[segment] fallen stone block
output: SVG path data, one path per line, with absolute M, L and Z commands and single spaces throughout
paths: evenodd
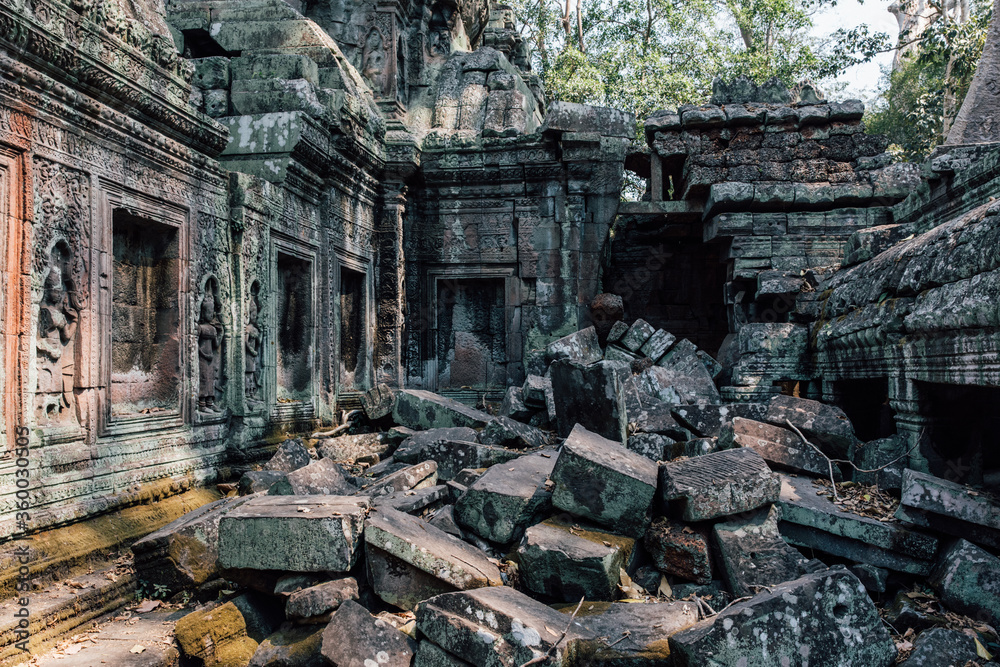
M 853 426 L 843 411 L 836 407 L 812 400 L 783 395 L 777 395 L 770 400 L 765 420 L 769 423 L 786 428 L 788 421 L 801 431 L 806 438 L 832 458 L 846 458 L 851 447 L 856 441 Z
M 885 593 L 887 589 L 887 585 L 889 570 L 863 563 L 854 565 L 849 568 L 858 578 L 869 592 L 876 593 Z
M 396 398 L 394 390 L 384 383 L 380 383 L 371 389 L 363 393 L 361 397 L 361 402 L 362 408 L 369 420 L 375 421 L 392 414 L 395 406 L 395 402 Z
M 671 458 L 676 458 L 680 456 L 690 457 L 694 457 L 716 452 L 721 450 L 719 440 L 715 438 L 695 438 L 676 445 L 673 450 Z
M 622 389 L 624 381 L 631 375 L 628 365 L 619 362 L 601 361 L 586 366 L 567 360 L 559 360 L 550 366 L 556 414 L 559 434 L 565 438 L 577 423 L 591 431 L 619 442 L 624 442 L 626 437 L 626 415 Z
M 401 468 L 361 488 L 357 493 L 371 497 L 386 496 L 396 493 L 413 489 L 418 489 L 437 485 L 438 477 L 438 464 L 432 460 Z
M 269 636 L 259 645 L 248 667 L 326 667 L 320 652 L 323 626 L 292 626 L 278 631 Z
M 610 345 L 605 349 L 604 360 L 609 361 L 615 361 L 630 364 L 637 361 L 641 358 L 637 353 L 630 352 L 623 348 L 616 345 Z
M 559 360 L 570 361 L 585 366 L 601 360 L 602 354 L 600 345 L 595 328 L 591 326 L 547 344 L 545 355 L 546 361 L 550 364 Z
M 641 319 L 637 319 L 628 329 L 618 342 L 621 346 L 634 353 L 638 352 L 645 343 L 652 337 L 656 330 L 653 326 Z
M 898 519 L 936 530 L 996 549 L 1000 549 L 1000 505 L 975 489 L 907 468 L 903 473 L 901 503 L 896 515 Z
M 263 470 L 259 471 L 249 471 L 243 474 L 240 479 L 237 486 L 237 491 L 240 496 L 250 495 L 256 493 L 268 491 L 272 485 L 286 477 L 288 473 L 282 471 Z
M 755 450 L 768 464 L 777 469 L 828 478 L 831 468 L 827 459 L 804 443 L 793 431 L 769 424 L 736 417 L 722 428 L 719 440 L 722 448 L 744 447 Z M 832 465 L 834 480 L 841 481 L 842 475 L 838 465 Z
M 528 528 L 518 549 L 519 572 L 524 586 L 532 592 L 565 602 L 576 601 L 582 597 L 588 600 L 612 600 L 616 599 L 621 569 L 627 569 L 634 552 L 635 541 L 586 525 L 571 524 L 557 519 L 550 519 Z
M 721 398 L 713 382 L 699 362 L 695 360 L 700 370 L 679 369 L 674 367 L 666 368 L 659 365 L 647 368 L 637 378 L 639 387 L 646 393 L 672 406 L 702 403 L 719 403 Z
M 666 436 L 676 441 L 685 441 L 693 438 L 692 434 L 675 419 L 672 413 L 672 405 L 661 400 L 647 393 L 640 385 L 638 376 L 634 376 L 625 380 L 623 391 L 625 399 L 625 420 L 627 424 L 627 431 L 631 433 L 654 433 Z
M 796 580 L 778 585 L 771 591 L 730 607 L 717 615 L 671 636 L 669 642 L 672 657 L 677 667 L 729 667 L 737 665 L 797 665 L 804 664 L 834 667 L 889 667 L 895 660 L 896 650 L 871 600 L 856 577 L 845 569 L 833 568 L 825 572 L 808 574 Z
M 419 644 L 414 664 L 414 667 L 473 667 L 471 664 L 449 653 L 427 640 L 422 640 Z
M 365 498 L 334 496 L 264 496 L 253 498 L 222 517 L 219 526 L 219 566 L 228 569 L 275 570 L 300 572 L 349 571 L 355 562 L 365 516 L 370 502 Z
M 655 363 L 667 353 L 676 340 L 676 336 L 659 328 L 639 349 L 640 353 Z
M 543 447 L 548 439 L 543 432 L 534 427 L 503 416 L 498 416 L 486 426 L 479 435 L 479 440 L 485 445 L 499 446 L 519 449 Z
M 518 387 L 508 387 L 506 391 L 505 396 L 500 408 L 500 414 L 516 420 L 525 422 L 529 420 L 534 416 L 536 409 L 527 406 L 524 401 L 522 388 Z
M 678 342 L 659 360 L 654 368 L 662 368 L 670 371 L 672 376 L 684 380 L 674 380 L 677 390 L 691 397 L 690 403 L 699 403 L 718 404 L 722 402 L 721 397 L 715 385 L 713 377 L 698 354 L 698 348 L 685 339 Z
M 695 436 L 705 438 L 719 438 L 724 426 L 737 417 L 759 421 L 766 415 L 766 408 L 765 404 L 749 403 L 730 403 L 728 404 L 684 405 L 673 408 L 672 413 L 681 425 L 690 430 Z
M 344 602 L 348 600 L 357 600 L 359 596 L 358 583 L 354 578 L 350 577 L 320 584 L 292 593 L 285 602 L 285 614 L 288 619 L 307 619 L 324 615 L 336 610 Z
M 287 440 L 280 444 L 272 457 L 264 466 L 265 470 L 278 471 L 288 473 L 306 466 L 313 460 L 308 451 L 298 438 L 291 440 Z
M 469 407 L 455 400 L 425 390 L 399 390 L 397 394 L 396 403 L 393 410 L 393 418 L 397 423 L 416 430 L 426 430 L 434 428 L 456 427 L 463 426 L 473 428 L 482 428 L 493 418 L 489 414 Z
M 415 641 L 388 623 L 371 615 L 364 607 L 354 601 L 345 601 L 337 610 L 322 633 L 321 653 L 328 663 L 340 667 L 369 667 L 373 665 L 389 667 L 410 667 L 417 647 Z
M 464 536 L 461 528 L 454 517 L 455 505 L 445 505 L 434 512 L 428 520 L 430 524 L 449 534 L 462 539 Z
M 861 484 L 877 484 L 880 489 L 900 491 L 902 487 L 902 476 L 908 462 L 906 457 L 909 447 L 901 436 L 897 435 L 864 443 L 857 442 L 849 454 L 849 458 L 860 470 L 878 470 L 878 472 L 861 472 L 857 470 L 852 471 L 852 480 Z
M 623 321 L 619 320 L 612 324 L 608 332 L 606 343 L 608 345 L 619 343 L 628 332 L 630 330 L 630 326 Z
M 892 570 L 921 575 L 929 574 L 940 543 L 936 537 L 906 528 L 902 524 L 883 521 L 851 512 L 833 502 L 831 498 L 816 493 L 817 488 L 811 479 L 781 475 L 782 486 L 779 504 L 782 509 L 781 534 L 795 546 L 810 548 L 854 561 Z
M 135 569 L 139 578 L 168 596 L 185 589 L 198 587 L 219 574 L 218 557 L 219 523 L 222 517 L 250 499 L 244 498 L 223 498 L 192 511 L 134 543 L 131 547 L 135 557 Z
M 979 547 L 963 539 L 959 539 L 942 553 L 929 582 L 937 590 L 945 604 L 953 610 L 996 626 L 1000 621 L 1000 559 Z
M 709 584 L 712 580 L 711 555 L 707 538 L 703 533 L 684 524 L 663 517 L 654 520 L 644 537 L 644 545 L 659 571 L 701 584 Z
M 404 440 L 393 454 L 394 459 L 406 463 L 417 463 L 426 458 L 425 451 L 429 445 L 441 441 L 478 442 L 478 434 L 474 429 L 467 427 L 452 427 L 448 428 L 437 428 L 421 431 L 416 431 L 409 437 Z
M 386 433 L 363 433 L 365 434 L 349 435 L 322 439 L 317 442 L 316 449 L 322 459 L 328 459 L 335 461 L 353 462 L 361 458 L 383 457 L 390 447 L 390 441 Z
M 417 518 L 391 509 L 380 509 L 369 516 L 365 529 L 370 581 L 375 592 L 385 601 L 405 609 L 412 609 L 415 604 L 426 597 L 414 599 L 414 589 L 408 584 L 400 587 L 401 573 L 379 567 L 379 551 L 410 566 L 407 570 L 421 572 L 433 578 L 432 582 L 414 580 L 423 590 L 428 584 L 435 584 L 438 592 L 504 585 L 499 570 L 481 551 Z M 391 565 L 393 560 L 382 558 L 383 562 Z
M 673 447 L 677 442 L 671 438 L 657 433 L 637 433 L 628 437 L 627 445 L 628 449 L 653 461 L 658 461 L 667 460 L 672 457 Z
M 551 503 L 551 492 L 545 488 L 545 483 L 555 466 L 555 457 L 548 455 L 532 454 L 493 466 L 471 484 L 466 492 L 455 504 L 454 515 L 455 521 L 485 539 L 498 544 L 506 544 L 517 538 L 520 530 L 530 523 L 534 517 L 547 510 Z
M 379 496 L 374 499 L 376 507 L 386 507 L 409 514 L 417 514 L 427 508 L 439 503 L 448 502 L 451 496 L 451 491 L 448 485 L 437 485 L 413 490 L 399 491 L 386 496 Z
M 734 595 L 739 597 L 754 595 L 762 590 L 799 577 L 812 569 L 802 555 L 783 540 L 778 528 L 780 510 L 775 505 L 767 509 L 762 508 L 751 513 L 716 524 L 713 528 L 713 535 L 722 566 L 723 575 Z
M 477 667 L 518 667 L 531 660 L 540 659 L 552 649 L 549 665 L 556 667 L 570 667 L 576 654 L 576 641 L 597 638 L 578 618 L 569 623 L 565 615 L 510 587 L 495 587 L 440 595 L 422 602 L 416 609 L 417 630 L 429 640 L 452 655 L 459 655 Z M 566 635 L 562 638 L 562 631 L 568 627 Z
M 206 666 L 219 664 L 237 666 L 248 665 L 258 646 L 257 642 L 247 636 L 245 623 L 241 613 L 231 601 L 225 604 L 203 611 L 195 611 L 178 620 L 174 629 L 174 636 L 185 656 L 198 660 Z
M 913 643 L 913 649 L 908 658 L 901 663 L 904 667 L 954 667 L 963 666 L 971 663 L 975 664 L 981 657 L 977 654 L 976 644 L 973 638 L 960 631 L 939 627 L 921 632 Z
M 549 377 L 534 375 L 528 375 L 525 380 L 522 386 L 523 397 L 527 406 L 538 408 L 544 408 L 546 392 L 551 390 L 552 386 L 551 380 Z
M 763 459 L 753 450 L 741 448 L 712 453 L 686 460 L 660 464 L 660 497 L 664 508 L 672 515 L 687 521 L 708 520 L 749 511 L 778 500 L 780 493 L 780 480 L 767 466 Z
M 613 529 L 621 534 L 636 537 L 641 536 L 649 522 L 649 510 L 658 485 L 656 464 L 616 443 L 577 425 L 567 437 L 551 475 L 554 485 L 552 502 L 555 507 Z
M 324 458 L 289 473 L 270 487 L 268 494 L 273 495 L 301 496 L 310 495 L 350 495 L 356 492 L 357 488 L 347 480 L 341 467 L 331 459 Z
M 578 653 L 589 656 L 584 664 L 605 667 L 633 665 L 640 667 L 654 667 L 670 664 L 668 640 L 670 636 L 695 624 L 699 618 L 696 603 L 686 601 L 627 603 L 594 603 L 584 602 L 586 612 L 581 611 L 583 621 L 590 630 L 603 639 L 595 641 L 577 640 Z M 571 614 L 576 605 L 569 605 L 561 610 L 565 614 Z
M 485 468 L 514 459 L 524 453 L 504 447 L 476 443 L 443 440 L 429 444 L 424 452 L 424 456 L 438 462 L 438 478 L 443 481 L 452 480 L 462 469 L 478 469 Z

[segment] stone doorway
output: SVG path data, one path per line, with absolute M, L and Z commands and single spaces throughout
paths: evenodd
M 313 304 L 313 281 L 312 262 L 306 259 L 279 252 L 277 254 L 276 270 L 277 282 L 275 299 L 277 371 L 277 399 L 279 403 L 306 402 L 312 398 L 314 309 Z
M 1000 431 L 1000 413 L 996 409 L 1000 402 L 1000 388 L 918 382 L 920 401 L 920 411 L 927 419 L 922 452 L 929 462 L 931 473 L 954 483 L 1000 485 L 1000 449 L 997 445 L 997 435 Z
M 340 274 L 339 305 L 339 369 L 340 389 L 345 391 L 362 389 L 366 386 L 368 349 L 369 345 L 367 333 L 367 294 L 365 273 L 345 267 L 341 267 Z
M 179 293 L 181 264 L 178 229 L 132 215 L 120 208 L 113 213 L 112 321 L 111 326 L 111 405 L 114 418 L 177 411 L 180 406 L 180 314 Z
M 438 367 L 438 390 L 480 389 L 504 386 L 506 379 L 507 347 L 505 317 L 505 287 L 503 278 L 461 278 L 439 280 L 437 284 L 437 321 L 436 352 Z

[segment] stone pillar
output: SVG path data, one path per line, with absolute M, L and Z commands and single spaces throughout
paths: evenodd
M 908 467 L 924 472 L 931 472 L 931 462 L 928 457 L 930 446 L 929 430 L 933 421 L 925 415 L 921 414 L 919 390 L 915 382 L 902 377 L 890 377 L 889 382 L 889 405 L 896 412 L 895 419 L 899 435 L 904 439 L 907 449 L 913 449 L 909 456 Z
M 376 333 L 374 354 L 375 382 L 397 387 L 401 386 L 403 376 L 402 341 L 405 309 L 405 261 L 403 251 L 403 224 L 406 207 L 406 186 L 402 182 L 392 181 L 383 184 L 382 207 L 376 230 L 377 260 Z
M 1000 0 L 994 0 L 994 12 L 987 34 L 983 51 L 974 76 L 960 110 L 945 142 L 945 146 L 1000 142 Z

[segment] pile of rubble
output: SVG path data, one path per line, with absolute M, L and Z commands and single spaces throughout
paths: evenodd
M 906 445 L 898 438 L 861 444 L 841 410 L 812 400 L 779 395 L 766 404 L 723 404 L 715 384 L 721 366 L 696 346 L 640 321 L 578 331 L 547 346 L 545 372 L 508 391 L 498 416 L 429 392 L 376 387 L 363 400 L 368 419 L 396 425 L 377 433 L 285 441 L 262 470 L 246 472 L 228 497 L 197 510 L 133 545 L 138 573 L 149 585 L 167 596 L 189 591 L 208 601 L 177 623 L 176 638 L 183 653 L 208 665 L 464 666 L 585 665 L 889 665 L 904 656 L 908 665 L 986 664 L 1000 614 L 1000 505 L 985 494 L 906 468 Z

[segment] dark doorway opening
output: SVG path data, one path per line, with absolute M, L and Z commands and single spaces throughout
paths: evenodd
M 366 335 L 366 305 L 365 274 L 342 267 L 340 275 L 340 293 L 339 297 L 340 315 L 340 389 L 350 390 L 360 388 L 364 385 L 367 344 Z
M 277 397 L 279 402 L 304 401 L 311 398 L 313 358 L 312 266 L 310 261 L 278 252 L 277 260 L 277 286 L 276 303 L 277 339 Z
M 437 334 L 438 384 L 440 389 L 483 388 L 504 386 L 506 382 L 506 363 L 507 359 L 505 315 L 504 282 L 502 278 L 440 280 L 438 284 Z

